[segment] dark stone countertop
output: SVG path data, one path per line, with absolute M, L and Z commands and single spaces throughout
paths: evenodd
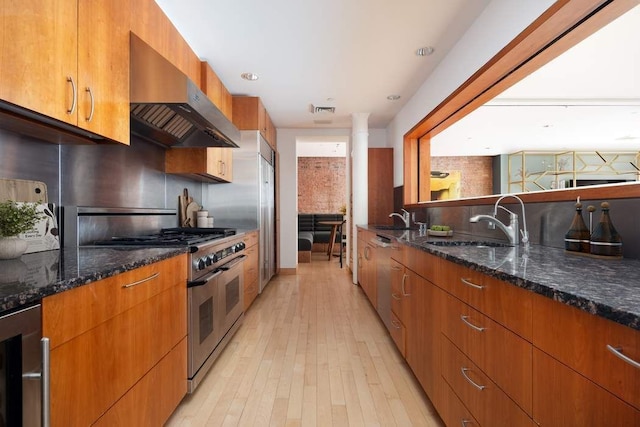
M 463 234 L 456 234 L 447 238 L 436 238 L 420 233 L 416 230 L 380 230 L 371 225 L 362 228 L 385 236 L 397 238 L 400 242 L 513 284 L 569 305 L 640 331 L 640 260 L 626 259 L 600 259 L 568 252 L 563 249 L 535 245 L 531 245 L 526 252 L 522 244 L 518 247 L 477 247 L 473 245 L 445 246 L 437 246 L 432 242 L 475 241 L 486 242 L 490 240 Z
M 65 249 L 27 254 L 15 260 L 0 260 L 0 316 L 4 314 L 38 302 L 44 297 L 90 283 L 187 252 L 187 248 L 150 248 L 132 247 L 124 248 L 82 247 L 75 249 Z

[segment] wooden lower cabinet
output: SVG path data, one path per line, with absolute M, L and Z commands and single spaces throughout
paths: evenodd
M 451 295 L 447 294 L 443 303 L 442 332 L 448 338 L 471 360 L 484 372 L 522 408 L 531 416 L 531 369 L 532 345 L 514 333 Z
M 470 412 L 464 405 L 448 384 L 443 382 L 440 392 L 441 394 L 441 399 L 439 399 L 438 412 L 444 422 L 447 426 L 480 427 L 480 425 Z
M 610 427 L 623 426 L 640 426 L 640 411 L 615 396 L 596 384 L 540 350 L 534 348 L 533 357 L 533 417 L 540 426 L 561 426 L 565 427 L 578 426 L 606 426 Z M 640 392 L 640 386 L 636 382 L 637 392 Z
M 483 426 L 533 426 L 534 424 L 530 417 L 476 365 L 459 350 L 449 339 L 442 335 L 441 341 L 442 345 L 442 377 L 469 410 L 476 420 Z
M 152 371 L 171 353 L 181 352 L 170 357 L 186 359 L 186 347 L 179 345 L 187 336 L 186 269 L 186 254 L 176 257 L 51 296 L 43 299 L 43 336 L 51 336 L 51 423 L 55 426 L 90 426 Z M 147 378 L 161 378 L 145 388 L 152 389 L 174 388 L 172 404 L 164 408 L 164 413 L 171 414 L 186 391 L 186 368 L 180 367 L 179 372 L 163 376 L 152 375 Z M 155 395 L 142 396 L 140 390 L 134 396 L 141 396 L 135 404 L 144 407 Z M 179 363 L 165 362 L 175 366 Z M 151 425 L 147 422 L 137 425 Z
M 375 254 L 376 256 L 376 246 L 369 241 L 376 234 L 363 230 L 358 230 L 358 276 L 358 282 L 374 308 L 377 308 L 377 272 Z
M 187 375 L 187 339 L 185 338 L 175 347 L 94 424 L 94 426 L 106 427 L 119 426 L 159 426 L 164 424 L 187 392 L 187 388 L 185 379 Z M 162 387 L 157 386 L 162 383 Z
M 244 311 L 246 311 L 258 295 L 259 289 L 259 256 L 258 233 L 259 232 L 255 231 L 246 235 L 244 239 L 246 246 L 244 253 L 247 257 L 244 262 L 244 291 L 243 299 Z

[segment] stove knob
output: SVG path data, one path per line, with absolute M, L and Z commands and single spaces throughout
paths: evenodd
M 194 261 L 194 266 L 196 270 L 196 271 L 201 270 L 205 268 L 205 262 L 202 258 Z
M 218 258 L 217 254 L 213 253 L 215 254 L 211 254 L 208 256 L 208 260 L 209 260 L 211 264 L 216 263 L 218 260 Z
M 212 264 L 212 262 L 211 255 L 203 257 L 204 263 L 207 266 L 211 266 Z
M 246 245 L 245 244 L 244 242 L 240 242 L 235 246 L 237 246 L 237 250 L 235 251 L 240 251 L 244 250 Z

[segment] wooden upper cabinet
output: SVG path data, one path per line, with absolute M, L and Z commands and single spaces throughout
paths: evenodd
M 5 1 L 3 12 L 3 31 L 11 36 L 10 44 L 5 41 L 2 50 L 2 70 L 0 74 L 0 98 L 25 108 L 125 144 L 129 144 L 129 9 L 123 1 L 111 0 L 92 1 L 84 0 L 28 0 L 24 1 Z
M 232 96 L 212 68 L 207 62 L 203 61 L 201 64 L 201 71 L 202 75 L 201 82 L 201 89 L 209 98 L 223 113 L 231 121 L 233 117 L 232 113 L 233 105 Z
M 210 147 L 195 147 L 191 148 L 173 148 L 166 151 L 165 160 L 165 172 L 171 174 L 183 175 L 193 179 L 205 182 L 232 182 L 233 173 L 232 171 L 232 148 Z
M 393 179 L 393 148 L 368 148 L 368 223 L 381 225 L 385 224 L 389 225 L 393 224 L 393 219 L 388 216 L 392 213 L 394 208 Z
M 77 108 L 75 102 L 73 86 L 78 88 L 77 65 L 77 0 L 34 0 L 14 1 L 4 0 L 2 13 L 3 33 L 11 36 L 9 41 L 5 36 L 1 52 L 0 83 L 0 99 L 70 124 L 77 125 Z
M 137 0 L 129 2 L 131 21 L 130 30 L 173 64 L 194 82 L 198 83 L 201 79 L 201 61 L 154 0 Z
M 263 104 L 259 97 L 241 96 L 233 96 L 233 123 L 241 130 L 258 130 L 275 152 L 277 145 L 275 140 L 276 136 L 276 130 Z
M 130 39 L 129 35 L 130 17 L 127 1 L 119 0 L 79 0 L 78 5 L 78 126 L 121 143 L 130 144 L 130 109 L 129 78 L 130 68 L 129 51 Z

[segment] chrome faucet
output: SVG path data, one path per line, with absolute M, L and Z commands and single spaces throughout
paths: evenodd
M 405 228 L 409 229 L 410 227 L 410 213 L 404 209 L 400 209 L 403 211 L 402 215 L 398 213 L 393 213 L 389 214 L 389 218 L 390 217 L 396 216 L 402 219 L 405 225 Z
M 510 194 L 499 197 L 495 204 L 493 215 L 477 215 L 470 218 L 470 223 L 476 223 L 482 220 L 489 222 L 489 228 L 495 228 L 495 225 L 504 232 L 509 239 L 509 244 L 516 247 L 519 243 L 519 235 L 521 235 L 523 244 L 527 246 L 529 242 L 529 237 L 526 225 L 526 215 L 523 201 L 518 196 Z M 505 197 L 511 197 L 516 199 L 521 203 L 523 222 L 523 230 L 519 229 L 518 215 L 502 206 L 498 205 Z M 510 221 L 508 226 L 497 219 L 498 207 L 509 213 L 509 217 Z

